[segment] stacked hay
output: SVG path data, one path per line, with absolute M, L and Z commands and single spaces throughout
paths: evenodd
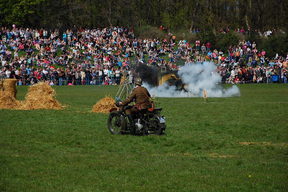
M 18 108 L 21 104 L 20 101 L 16 100 L 16 79 L 5 79 L 5 80 L 0 82 L 0 109 L 14 109 Z
M 15 99 L 15 98 L 8 95 L 4 92 L 3 93 L 0 97 L 0 109 L 18 109 L 19 107 L 20 105 L 21 107 L 21 102 Z
M 104 98 L 100 100 L 93 106 L 92 111 L 92 112 L 101 113 L 109 113 L 112 108 L 117 108 L 115 104 L 115 100 L 113 98 L 109 97 L 104 97 Z
M 3 80 L 0 80 L 0 90 L 2 90 L 3 86 Z
M 62 109 L 63 107 L 55 98 L 55 92 L 53 88 L 49 85 L 43 82 L 41 82 L 29 87 L 28 92 L 22 105 L 19 109 L 27 110 L 40 109 Z
M 3 93 L 3 88 L 4 90 L 3 86 L 3 82 L 4 81 L 0 80 L 0 97 L 1 97 Z
M 55 98 L 55 92 L 53 88 L 49 85 L 43 82 L 34 85 L 30 87 L 29 86 L 28 92 L 25 98 L 25 101 L 20 101 L 16 100 L 16 92 L 17 94 L 16 85 L 16 79 L 6 79 L 2 82 L 0 82 L 0 109 L 18 109 L 23 110 L 44 109 L 62 109 L 63 107 Z
M 15 79 L 5 79 L 2 84 L 3 88 L 2 87 L 3 93 L 1 93 L 15 98 L 16 98 L 16 92 L 17 94 L 16 85 L 17 80 Z

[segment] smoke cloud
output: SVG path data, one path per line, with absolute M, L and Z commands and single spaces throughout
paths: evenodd
M 159 71 L 156 67 L 152 66 L 148 66 L 145 64 L 138 64 L 136 67 L 136 72 L 142 80 L 142 81 L 147 83 L 151 86 L 157 86 L 158 84 L 158 77 Z
M 177 86 L 170 86 L 166 84 L 157 87 L 153 87 L 146 84 L 144 85 L 149 91 L 152 96 L 157 97 L 203 97 L 204 88 L 207 92 L 207 97 L 225 97 L 240 96 L 240 92 L 239 88 L 235 85 L 229 88 L 225 89 L 220 85 L 221 81 L 221 77 L 216 71 L 216 67 L 214 63 L 210 62 L 204 62 L 202 63 L 189 63 L 179 69 L 178 74 L 182 81 L 185 85 L 185 90 L 180 90 L 175 87 Z

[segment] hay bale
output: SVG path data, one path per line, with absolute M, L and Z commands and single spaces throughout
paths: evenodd
M 25 97 L 25 100 L 20 108 L 21 109 L 25 110 L 42 109 L 61 109 L 64 107 L 56 100 L 55 96 L 55 92 L 53 88 L 49 85 L 43 82 L 41 82 L 29 87 L 28 92 Z
M 7 92 L 2 92 L 0 96 L 0 109 L 17 109 L 21 106 L 21 102 L 17 100 L 16 99 L 14 96 L 10 96 L 12 95 L 5 93 Z
M 1 84 L 0 87 L 0 109 L 18 109 L 23 110 L 44 109 L 62 109 L 63 107 L 55 98 L 55 92 L 53 88 L 49 85 L 43 82 L 34 85 L 30 87 L 29 88 L 24 101 L 20 101 L 16 100 L 16 79 L 5 79 L 3 83 L 2 90 L 1 92 Z
M 5 79 L 3 83 L 2 87 L 3 92 L 2 92 L 3 95 L 4 93 L 3 93 L 4 91 L 5 93 L 5 95 L 6 95 L 16 98 L 16 92 L 17 94 L 16 85 L 17 80 L 15 79 Z
M 16 79 L 5 79 L 4 81 L 0 81 L 0 109 L 17 109 L 21 104 L 21 102 L 17 100 L 16 99 L 16 92 L 17 94 L 16 87 Z
M 3 92 L 3 80 L 0 80 L 0 98 L 2 96 Z
M 3 87 L 3 80 L 0 80 L 0 91 L 2 91 Z
M 109 97 L 104 97 L 104 98 L 100 100 L 93 106 L 92 111 L 92 112 L 101 113 L 109 113 L 112 108 L 116 108 L 115 101 L 113 98 Z

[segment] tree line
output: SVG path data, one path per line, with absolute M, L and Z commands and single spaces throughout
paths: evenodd
M 0 25 L 5 26 L 13 24 L 24 27 L 49 28 L 61 28 L 63 29 L 76 27 L 91 28 L 114 26 L 139 27 L 147 25 L 152 26 L 158 26 L 162 25 L 166 27 L 170 30 L 191 30 L 195 29 L 206 30 L 217 30 L 229 27 L 232 29 L 242 28 L 253 30 L 281 29 L 287 31 L 288 26 L 286 22 L 288 19 L 288 0 L 0 0 Z

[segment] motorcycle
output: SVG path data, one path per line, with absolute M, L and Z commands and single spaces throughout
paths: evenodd
M 166 128 L 166 122 L 165 117 L 160 114 L 162 108 L 151 108 L 143 110 L 140 110 L 133 118 L 133 120 L 129 119 L 127 114 L 125 113 L 126 109 L 128 109 L 132 107 L 133 106 L 123 106 L 125 107 L 114 108 L 110 110 L 110 114 L 109 115 L 107 124 L 108 126 L 108 130 L 113 134 L 121 134 L 144 135 L 148 135 L 152 134 L 159 135 L 164 134 L 164 132 Z

